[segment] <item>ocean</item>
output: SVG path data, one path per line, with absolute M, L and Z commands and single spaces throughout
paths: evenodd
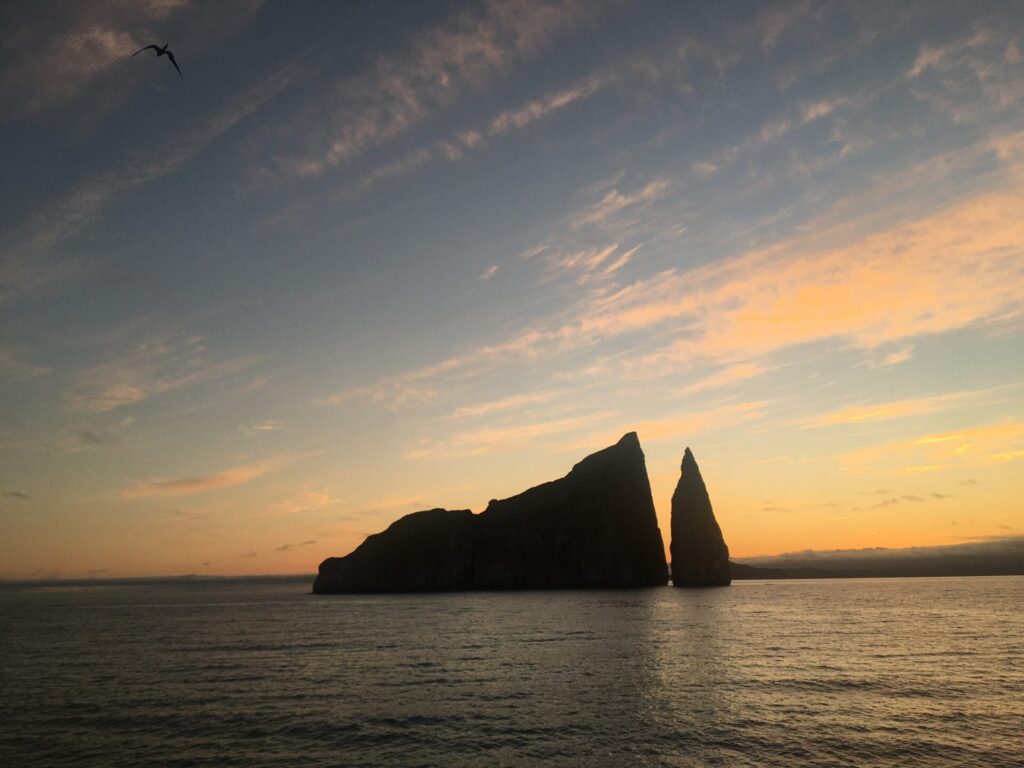
M 1024 766 L 1024 577 L 740 582 L 728 588 L 699 590 L 571 591 L 312 597 L 309 583 L 256 582 L 166 583 L 132 586 L 0 587 L 0 764 L 6 766 L 122 765 L 565 766 Z

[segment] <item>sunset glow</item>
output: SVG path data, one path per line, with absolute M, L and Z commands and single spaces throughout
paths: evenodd
M 428 508 L 474 509 L 564 474 L 582 457 L 638 431 L 667 548 L 670 501 L 685 446 L 695 454 L 734 558 L 795 551 L 948 544 L 1024 534 L 1024 30 L 1024 16 L 1013 3 L 897 4 L 537 2 L 387 4 L 264 4 L 255 0 L 226 7 L 194 3 L 89 4 L 48 25 L 32 3 L 0 11 L 0 27 L 19 30 L 0 70 L 4 172 L 0 181 L 0 579 L 191 574 L 312 573 L 323 558 L 343 554 L 405 513 Z M 183 77 L 163 61 L 130 54 L 155 38 L 173 43 Z

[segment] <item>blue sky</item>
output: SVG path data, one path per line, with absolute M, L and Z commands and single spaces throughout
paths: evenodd
M 344 553 L 403 513 L 434 506 L 474 508 L 566 472 L 576 460 L 636 428 L 644 445 L 663 532 L 684 446 L 693 447 L 734 555 L 769 554 L 797 549 L 938 544 L 1021 533 L 1024 517 L 1016 490 L 1024 447 L 1022 383 L 1024 22 L 1015 3 L 683 3 L 677 2 L 281 3 L 157 1 L 4 6 L 0 102 L 3 167 L 0 190 L 0 577 L 312 571 L 322 557 Z M 169 42 L 185 77 L 150 52 L 131 57 L 141 45 Z

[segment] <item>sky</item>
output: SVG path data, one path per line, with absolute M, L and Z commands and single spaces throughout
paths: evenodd
M 828 549 L 945 545 L 1024 534 L 1024 17 L 1018 2 L 638 2 L 493 0 L 487 3 L 98 1 L 89 3 L 3 3 L 0 21 L 0 578 L 313 572 L 323 557 L 343 555 L 405 513 L 436 507 L 475 509 L 566 473 L 581 458 L 637 430 L 643 447 L 666 548 L 671 500 L 685 446 L 694 451 L 733 557 Z M 184 76 L 152 52 L 134 50 L 168 42 Z

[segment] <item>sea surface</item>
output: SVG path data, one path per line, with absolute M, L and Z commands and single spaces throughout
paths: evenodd
M 720 766 L 1024 766 L 1024 577 L 740 582 L 729 588 L 314 597 L 307 583 L 173 583 L 139 586 L 1 588 L 0 600 L 0 765 L 295 766 L 619 765 Z

